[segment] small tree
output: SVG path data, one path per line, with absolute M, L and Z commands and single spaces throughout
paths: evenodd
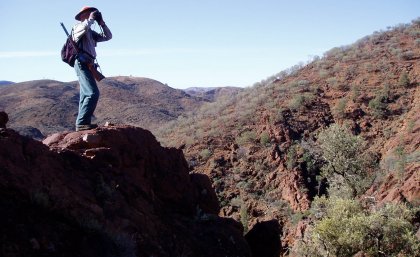
M 212 153 L 209 149 L 203 149 L 200 153 L 200 157 L 205 161 L 209 159 L 211 157 Z
M 407 155 L 404 150 L 404 146 L 403 145 L 399 145 L 395 150 L 395 154 L 397 157 L 398 158 L 396 162 L 397 172 L 398 177 L 401 183 L 402 179 L 403 181 L 404 173 L 407 163 Z
M 286 158 L 286 165 L 287 169 L 291 170 L 296 166 L 297 162 L 297 146 L 298 145 L 294 144 L 290 146 L 287 152 Z
M 385 104 L 386 99 L 384 95 L 382 94 L 378 94 L 376 97 L 369 102 L 369 108 L 371 109 L 372 115 L 376 118 L 383 118 L 385 115 L 387 107 L 386 102 Z
M 352 88 L 351 98 L 354 103 L 358 102 L 358 100 L 361 94 L 360 90 L 360 86 L 358 85 L 354 85 Z
M 256 139 L 257 138 L 257 134 L 253 131 L 244 131 L 240 136 L 235 139 L 236 143 L 241 146 L 249 143 L 253 143 Z
M 347 98 L 341 98 L 334 107 L 333 112 L 334 113 L 336 117 L 340 118 L 344 118 L 345 116 L 345 111 L 347 104 L 348 101 Z
M 404 88 L 408 88 L 410 84 L 410 82 L 407 72 L 402 72 L 399 79 L 399 86 Z
M 295 111 L 303 110 L 313 102 L 315 98 L 315 96 L 313 93 L 307 92 L 303 94 L 299 94 L 295 96 L 290 100 L 288 105 L 290 110 Z
M 305 99 L 304 95 L 298 94 L 300 95 L 297 95 L 290 100 L 288 105 L 291 110 L 295 111 L 304 108 L 305 100 Z
M 371 182 L 367 172 L 370 167 L 372 167 L 372 163 L 369 163 L 367 156 L 364 154 L 365 142 L 360 136 L 354 136 L 344 127 L 337 124 L 333 124 L 328 128 L 321 131 L 318 136 L 318 143 L 320 147 L 322 157 L 325 163 L 321 169 L 322 171 L 322 176 L 326 178 L 331 186 L 342 188 L 348 187 L 351 192 L 351 196 L 354 197 L 362 192 L 367 188 L 369 183 Z
M 270 136 L 268 132 L 265 131 L 261 133 L 260 137 L 260 141 L 261 145 L 266 146 L 270 143 Z

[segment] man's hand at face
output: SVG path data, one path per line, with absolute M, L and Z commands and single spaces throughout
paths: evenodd
M 97 18 L 99 11 L 95 10 L 96 11 L 91 12 L 89 16 L 89 19 L 97 20 Z

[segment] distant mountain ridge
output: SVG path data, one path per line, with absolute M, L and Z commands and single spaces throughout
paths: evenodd
M 103 124 L 107 121 L 118 124 L 134 125 L 153 130 L 155 128 L 171 120 L 177 119 L 179 115 L 197 108 L 208 100 L 190 95 L 181 90 L 172 88 L 153 79 L 132 77 L 113 77 L 102 80 L 99 85 L 101 95 L 95 114 L 94 122 Z M 40 139 L 44 136 L 57 132 L 69 130 L 74 130 L 74 125 L 78 109 L 79 91 L 77 82 L 62 82 L 50 80 L 37 80 L 13 84 L 13 87 L 5 86 L 0 88 L 0 109 L 9 113 L 10 126 L 24 134 Z
M 11 81 L 1 80 L 0 81 L 0 86 L 12 84 L 13 84 L 15 83 Z

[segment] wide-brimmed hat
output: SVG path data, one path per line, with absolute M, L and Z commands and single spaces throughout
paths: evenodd
M 80 10 L 78 14 L 76 14 L 75 19 L 79 21 L 80 21 L 80 15 L 85 12 L 89 11 L 90 12 L 97 11 L 98 9 L 94 7 L 84 6 L 86 7 L 84 7 Z

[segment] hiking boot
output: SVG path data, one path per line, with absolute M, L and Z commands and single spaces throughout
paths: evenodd
M 76 131 L 81 131 L 93 129 L 98 127 L 98 125 L 96 124 L 89 124 L 85 125 L 76 125 Z

